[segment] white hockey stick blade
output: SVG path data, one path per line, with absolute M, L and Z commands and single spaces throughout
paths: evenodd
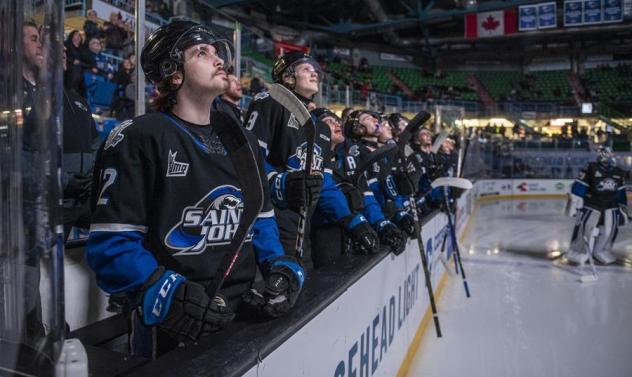
M 288 89 L 282 85 L 277 83 L 270 85 L 270 86 L 268 91 L 271 97 L 278 102 L 296 117 L 300 125 L 304 125 L 311 117 L 308 110 L 298 98 Z
M 465 190 L 472 189 L 473 185 L 472 182 L 464 178 L 450 177 L 442 177 L 434 180 L 430 185 L 434 188 L 446 186 L 459 188 Z
M 445 140 L 446 140 L 449 135 L 448 131 L 446 130 L 442 130 L 435 140 L 432 146 L 432 153 L 436 154 Z

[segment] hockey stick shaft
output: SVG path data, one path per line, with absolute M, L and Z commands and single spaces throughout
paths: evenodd
M 415 226 L 415 233 L 417 237 L 418 248 L 420 253 L 425 278 L 425 282 L 427 289 L 435 326 L 437 337 L 442 337 L 442 334 L 437 311 L 432 283 L 429 270 L 429 266 L 423 243 L 421 232 L 421 226 L 417 211 L 416 203 L 413 197 L 410 198 L 411 207 L 413 214 Z
M 469 287 L 467 281 L 466 274 L 463 267 L 460 250 L 456 236 L 455 225 L 453 221 L 449 205 L 447 190 L 444 190 L 444 199 L 446 210 L 446 214 L 448 218 L 448 223 L 453 243 L 455 250 L 455 257 L 463 280 L 464 288 L 466 293 L 466 297 L 470 298 L 470 294 Z

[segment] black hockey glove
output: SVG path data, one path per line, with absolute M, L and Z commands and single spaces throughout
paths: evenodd
M 407 197 L 413 195 L 417 191 L 411 177 L 407 172 L 399 171 L 393 175 L 396 183 L 399 194 Z
M 87 175 L 74 174 L 68 178 L 68 181 L 65 186 L 63 192 L 64 199 L 73 199 L 80 203 L 87 201 L 90 197 L 91 190 L 92 184 L 92 177 L 91 173 Z
M 342 224 L 345 229 L 350 235 L 353 244 L 353 248 L 356 253 L 363 254 L 374 254 L 379 252 L 379 242 L 377 234 L 371 227 L 365 217 L 359 214 L 354 215 L 350 215 L 342 219 Z
M 314 172 L 310 175 L 306 175 L 304 171 L 294 171 L 275 174 L 270 180 L 270 185 L 273 202 L 280 208 L 284 208 L 297 209 L 303 207 L 312 207 L 318 202 L 323 179 L 323 175 L 319 172 Z
M 380 243 L 389 246 L 395 255 L 399 255 L 405 250 L 407 239 L 407 237 L 405 233 L 399 229 L 391 222 L 387 220 L 384 220 L 377 225 L 377 231 L 380 239 Z
M 355 186 L 349 183 L 338 184 L 338 187 L 346 197 L 349 207 L 352 212 L 359 212 L 363 211 L 365 207 L 364 204 L 364 198 L 362 192 Z
M 141 288 L 140 293 L 140 311 L 144 325 L 152 326 L 158 325 L 160 329 L 179 342 L 187 340 L 195 340 L 200 337 L 219 330 L 232 321 L 235 315 L 227 305 L 225 298 L 219 294 L 211 301 L 202 285 L 188 281 L 181 275 L 159 266 L 152 274 Z
M 303 286 L 305 278 L 304 270 L 298 259 L 290 256 L 282 256 L 268 263 L 263 267 L 265 280 L 266 284 L 263 293 L 256 290 L 252 289 L 243 296 L 244 303 L 254 307 L 259 312 L 267 316 L 274 318 L 282 316 L 291 310 L 295 304 L 299 296 Z
M 396 224 L 398 228 L 405 232 L 409 237 L 415 237 L 415 224 L 413 216 L 405 211 L 400 211 L 393 217 L 392 221 Z

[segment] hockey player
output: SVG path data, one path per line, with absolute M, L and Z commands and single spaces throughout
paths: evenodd
M 392 175 L 392 167 L 388 157 L 378 162 L 375 162 L 367 172 L 367 182 L 386 218 L 390 218 L 395 225 L 409 235 L 414 234 L 414 220 L 411 215 L 406 212 Z M 393 142 L 389 127 L 381 127 L 379 121 L 379 114 L 366 110 L 358 110 L 349 114 L 344 126 L 344 132 L 350 144 L 347 148 L 347 155 L 360 160 L 366 160 L 371 153 L 382 145 Z M 381 135 L 383 131 L 385 135 Z
M 221 260 L 236 252 L 227 248 L 241 220 L 243 203 L 238 174 L 259 174 L 265 183 L 261 155 L 259 172 L 237 171 L 213 126 L 221 121 L 230 122 L 230 118 L 218 112 L 210 113 L 211 102 L 229 87 L 225 69 L 232 59 L 230 43 L 202 25 L 188 21 L 176 21 L 161 27 L 150 34 L 142 51 L 141 61 L 146 77 L 158 87 L 160 94 L 154 103 L 157 111 L 122 123 L 110 133 L 101 150 L 95 168 L 94 209 L 87 248 L 87 262 L 95 272 L 98 285 L 108 293 L 127 293 L 137 309 L 132 312 L 131 351 L 149 358 L 184 341 L 192 341 L 219 329 L 232 319 L 244 293 L 249 289 L 255 277 L 255 262 L 260 265 L 266 284 L 264 311 L 272 316 L 282 315 L 293 306 L 302 288 L 304 273 L 300 263 L 291 257 L 286 257 L 278 240 L 278 232 L 271 205 L 266 202 L 217 296 L 209 297 L 205 287 L 210 285 Z M 254 151 L 258 150 L 256 140 L 252 135 L 247 135 Z
M 299 124 L 295 115 L 270 96 L 269 92 L 261 92 L 253 98 L 246 116 L 246 128 L 250 130 L 258 137 L 260 147 L 266 151 L 266 170 L 280 230 L 282 244 L 289 255 L 304 253 L 304 260 L 309 263 L 309 243 L 303 242 L 303 250 L 296 250 L 299 227 L 299 207 L 313 208 L 316 204 L 322 213 L 342 225 L 359 247 L 370 252 L 377 251 L 377 238 L 364 216 L 351 213 L 344 196 L 336 186 L 332 176 L 331 169 L 325 166 L 329 161 L 330 142 L 331 134 L 329 128 L 321 122 L 316 122 L 312 167 L 312 174 L 306 174 L 303 169 L 307 153 L 306 127 L 312 127 L 310 123 L 303 125 Z M 306 108 L 311 99 L 318 91 L 322 73 L 318 64 L 312 57 L 301 52 L 291 52 L 277 59 L 273 68 L 272 77 L 275 83 L 283 85 L 295 95 Z M 305 228 L 304 241 L 309 240 L 309 221 Z
M 579 209 L 577 213 L 569 250 L 566 254 L 566 258 L 570 261 L 579 264 L 585 263 L 591 255 L 598 261 L 604 264 L 613 263 L 616 259 L 612 252 L 612 247 L 616 239 L 619 225 L 625 224 L 628 220 L 626 209 L 627 199 L 624 184 L 624 171 L 616 166 L 616 160 L 610 147 L 599 147 L 597 162 L 590 162 L 587 167 L 581 171 L 572 186 L 569 200 L 575 203 L 575 207 Z M 569 203 L 569 209 L 573 209 L 572 203 Z
M 325 108 L 319 108 L 312 111 L 312 115 L 329 126 L 332 136 L 331 153 L 331 161 L 333 168 L 333 176 L 337 185 L 344 194 L 352 212 L 362 212 L 379 236 L 381 244 L 388 246 L 397 255 L 404 251 L 406 243 L 406 235 L 398 229 L 395 225 L 385 218 L 380 207 L 368 186 L 364 174 L 355 170 L 364 163 L 357 157 L 346 155 L 346 147 L 352 144 L 345 144 L 345 138 L 342 131 L 341 120 L 336 114 Z M 332 224 L 330 220 L 319 211 L 315 212 L 314 219 L 315 233 L 312 238 L 315 245 L 314 250 L 314 260 L 318 260 L 318 264 L 323 265 L 331 262 L 346 249 L 344 241 L 339 227 Z M 356 174 L 360 174 L 356 183 L 353 178 Z M 326 247 L 329 245 L 336 245 L 333 247 Z M 357 252 L 364 252 L 360 248 Z
M 435 168 L 435 154 L 432 153 L 432 132 L 426 128 L 421 128 L 416 136 L 411 139 L 411 146 L 414 152 L 409 157 L 409 161 L 415 165 L 415 180 L 417 183 L 417 192 L 415 196 L 417 201 L 417 206 L 422 214 L 429 212 L 429 208 L 426 202 L 426 196 L 431 190 L 431 183 Z

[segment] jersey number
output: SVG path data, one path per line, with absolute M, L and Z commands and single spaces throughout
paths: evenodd
M 108 168 L 103 170 L 101 177 L 101 181 L 103 182 L 99 197 L 97 201 L 97 205 L 107 205 L 109 198 L 103 198 L 103 195 L 107 188 L 112 185 L 115 181 L 117 176 L 117 170 L 110 168 Z
M 257 111 L 253 111 L 250 115 L 245 128 L 250 131 L 254 128 L 255 123 L 258 116 L 258 112 Z

